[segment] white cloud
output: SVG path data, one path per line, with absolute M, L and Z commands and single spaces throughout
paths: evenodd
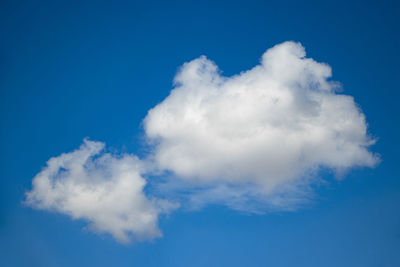
M 368 151 L 368 147 L 375 142 L 368 135 L 365 117 L 351 96 L 336 93 L 337 83 L 330 82 L 331 70 L 329 66 L 305 57 L 305 50 L 299 43 L 285 42 L 266 51 L 261 60 L 261 64 L 250 70 L 231 77 L 223 77 L 215 64 L 204 56 L 184 64 L 175 78 L 176 87 L 160 104 L 150 110 L 144 121 L 146 134 L 154 148 L 154 160 L 159 169 L 171 171 L 179 178 L 186 181 L 188 186 L 194 188 L 208 187 L 207 191 L 194 195 L 197 201 L 216 201 L 232 206 L 234 202 L 242 201 L 244 195 L 252 197 L 264 198 L 268 204 L 282 207 L 294 204 L 292 200 L 303 194 L 319 169 L 325 167 L 341 172 L 355 166 L 373 167 L 378 161 L 377 156 Z M 249 186 L 256 190 L 243 190 Z M 276 205 L 272 200 L 280 199 Z M 238 191 L 231 188 L 243 188 Z
M 85 140 L 83 145 L 77 150 L 52 158 L 47 162 L 47 166 L 33 179 L 33 187 L 31 191 L 26 193 L 26 204 L 39 209 L 50 210 L 69 215 L 75 219 L 83 219 L 89 222 L 89 229 L 98 232 L 105 232 L 109 233 L 120 242 L 128 242 L 132 237 L 138 240 L 149 240 L 162 236 L 157 224 L 160 213 L 167 213 L 177 206 L 164 200 L 154 199 L 148 199 L 143 192 L 146 181 L 141 175 L 143 171 L 143 165 L 137 157 L 130 155 L 124 155 L 119 157 L 106 153 L 102 153 L 104 143 Z
M 266 51 L 259 66 L 231 77 L 222 76 L 216 65 L 203 56 L 184 65 L 174 79 L 176 86 L 169 96 L 150 111 L 144 121 L 145 134 L 151 146 L 151 155 L 144 161 L 132 155 L 117 156 L 102 152 L 105 144 L 86 140 L 78 150 L 49 159 L 45 168 L 33 179 L 33 188 L 26 196 L 26 203 L 35 208 L 50 210 L 69 215 L 73 218 L 86 220 L 93 231 L 110 233 L 121 242 L 128 242 L 132 236 L 138 240 L 149 240 L 161 235 L 158 225 L 159 216 L 177 207 L 173 202 L 148 196 L 144 192 L 144 188 L 154 196 L 159 195 L 169 198 L 177 198 L 186 207 L 199 208 L 211 203 L 222 204 L 234 209 L 255 212 L 270 210 L 292 210 L 310 197 L 312 185 L 319 181 L 317 172 L 322 168 L 327 168 L 339 173 L 357 166 L 373 167 L 380 159 L 367 149 L 375 142 L 368 135 L 365 117 L 351 96 L 335 93 L 338 85 L 330 81 L 331 71 L 329 66 L 305 57 L 305 50 L 299 43 L 285 42 Z M 142 174 L 150 176 L 148 186 Z

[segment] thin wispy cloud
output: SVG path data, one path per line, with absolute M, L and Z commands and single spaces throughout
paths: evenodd
M 34 178 L 32 190 L 27 193 L 26 203 L 35 208 L 55 211 L 88 221 L 91 229 L 112 234 L 118 241 L 127 242 L 132 237 L 138 240 L 148 240 L 162 235 L 157 224 L 159 216 L 178 207 L 177 200 L 196 209 L 214 203 L 249 212 L 262 212 L 266 210 L 290 210 L 309 197 L 310 186 L 319 179 L 318 173 L 321 168 L 328 168 L 339 174 L 354 167 L 374 167 L 379 161 L 379 157 L 368 150 L 375 141 L 368 135 L 366 118 L 351 96 L 337 93 L 338 83 L 330 81 L 331 69 L 327 64 L 319 63 L 306 56 L 304 48 L 299 43 L 285 42 L 266 51 L 259 64 L 252 69 L 231 77 L 224 77 L 215 63 L 203 56 L 184 64 L 174 79 L 175 87 L 166 99 L 149 111 L 144 121 L 145 134 L 152 152 L 145 160 L 129 154 L 118 156 L 103 152 L 104 143 L 85 140 L 83 145 L 77 150 L 49 160 L 46 167 Z M 143 191 L 149 181 L 154 190 Z M 151 178 L 156 175 L 163 176 L 163 181 Z

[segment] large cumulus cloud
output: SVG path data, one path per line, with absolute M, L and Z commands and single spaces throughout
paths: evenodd
M 266 51 L 261 60 L 261 64 L 250 70 L 231 77 L 223 77 L 215 63 L 203 56 L 183 65 L 175 79 L 176 86 L 168 97 L 150 111 L 145 119 L 145 131 L 151 143 L 155 146 L 154 158 L 159 168 L 171 171 L 180 178 L 199 184 L 218 182 L 224 181 L 231 184 L 252 183 L 265 194 L 270 194 L 279 189 L 314 173 L 322 166 L 341 171 L 356 166 L 374 166 L 378 158 L 367 149 L 374 142 L 368 135 L 365 117 L 351 96 L 336 93 L 337 83 L 330 82 L 331 70 L 329 66 L 305 57 L 305 50 L 299 43 L 285 42 Z

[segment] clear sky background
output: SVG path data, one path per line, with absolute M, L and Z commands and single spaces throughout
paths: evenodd
M 247 1 L 0 1 L 0 266 L 20 266 L 319 266 L 365 267 L 370 266 L 400 267 L 400 186 L 398 156 L 399 123 L 398 119 L 400 40 L 399 4 L 395 1 Z M 312 59 L 329 64 L 333 70 L 333 80 L 342 82 L 344 93 L 353 96 L 366 116 L 370 134 L 378 139 L 371 151 L 381 154 L 382 162 L 375 168 L 352 169 L 343 180 L 338 181 L 329 173 L 322 174 L 327 183 L 316 188 L 316 198 L 304 207 L 292 212 L 275 212 L 259 215 L 236 211 L 213 204 L 199 211 L 176 210 L 168 217 L 161 217 L 159 224 L 164 236 L 151 242 L 120 244 L 107 234 L 98 235 L 84 229 L 86 223 L 61 214 L 35 210 L 23 205 L 24 193 L 31 188 L 31 180 L 41 169 L 49 158 L 76 149 L 85 137 L 105 142 L 111 150 L 140 154 L 143 147 L 141 122 L 148 110 L 168 96 L 177 70 L 183 63 L 204 55 L 216 62 L 226 77 L 254 67 L 266 49 L 288 40 L 301 42 Z

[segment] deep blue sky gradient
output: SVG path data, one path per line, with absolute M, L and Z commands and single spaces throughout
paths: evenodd
M 121 1 L 14 1 L 2 0 L 0 6 L 0 266 L 67 266 L 256 266 L 337 267 L 400 266 L 400 226 L 399 117 L 400 7 L 396 1 Z M 85 137 L 104 142 L 113 150 L 139 154 L 143 153 L 141 122 L 149 109 L 164 99 L 172 88 L 172 80 L 180 65 L 203 54 L 217 63 L 224 75 L 232 75 L 253 67 L 267 48 L 287 40 L 299 41 L 305 46 L 308 56 L 320 62 L 327 62 L 333 69 L 333 80 L 341 81 L 345 94 L 353 95 L 367 117 L 370 134 L 379 140 L 372 150 L 382 155 L 382 161 L 376 169 L 354 169 L 341 181 L 336 181 L 329 172 L 322 174 L 329 183 L 316 188 L 316 199 L 306 207 L 295 212 L 277 212 L 264 215 L 251 215 L 213 206 L 197 212 L 178 211 L 159 221 L 164 237 L 151 243 L 120 244 L 107 235 L 97 235 L 83 229 L 86 224 L 63 215 L 29 209 L 21 204 L 35 174 L 39 172 L 49 158 L 77 148 Z

